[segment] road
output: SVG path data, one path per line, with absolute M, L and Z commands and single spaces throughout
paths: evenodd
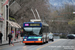
M 30 45 L 25 45 L 22 43 L 23 44 L 19 43 L 15 43 L 15 45 L 13 46 L 6 45 L 2 46 L 0 46 L 0 50 L 75 50 L 75 39 L 55 39 L 54 42 L 49 41 L 49 42 L 41 45 L 39 44 L 30 44 L 32 45 L 28 44 Z

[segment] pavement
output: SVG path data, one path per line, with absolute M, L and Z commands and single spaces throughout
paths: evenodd
M 5 45 L 9 44 L 8 43 L 8 41 L 2 41 L 2 45 L 1 43 L 0 46 Z M 22 42 L 22 39 L 17 39 L 15 40 L 17 41 L 13 40 L 14 43 Z
M 42 44 L 32 44 L 26 45 L 23 43 L 15 43 L 14 46 L 10 45 L 11 46 L 7 45 L 0 46 L 0 50 L 75 50 L 75 39 L 54 39 L 54 42 L 50 41 L 48 43 Z

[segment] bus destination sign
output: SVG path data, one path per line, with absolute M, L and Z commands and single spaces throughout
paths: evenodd
M 28 23 L 30 24 L 25 24 L 25 26 L 40 26 L 40 24 L 38 23 Z

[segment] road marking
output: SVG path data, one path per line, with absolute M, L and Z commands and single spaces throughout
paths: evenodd
M 43 48 L 54 43 L 59 41 L 58 39 L 57 41 L 50 43 L 37 49 L 38 50 Z

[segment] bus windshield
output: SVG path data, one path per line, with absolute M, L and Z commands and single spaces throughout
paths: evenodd
M 27 36 L 34 35 L 40 35 L 41 27 L 26 27 L 24 28 L 25 32 L 25 35 L 29 35 Z

